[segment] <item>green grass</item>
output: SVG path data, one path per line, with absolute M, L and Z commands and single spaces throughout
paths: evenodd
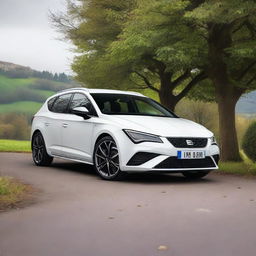
M 33 91 L 40 95 L 45 97 L 46 98 L 47 98 L 53 95 L 55 93 L 53 91 L 47 90 L 32 89 L 30 90 Z
M 248 176 L 256 176 L 256 163 L 254 163 L 247 157 L 243 151 L 240 152 L 240 153 L 243 160 L 242 162 L 220 162 L 219 167 L 219 172 L 222 173 L 239 175 Z
M 29 185 L 26 185 L 12 178 L 8 177 L 1 177 L 0 175 L 0 211 L 15 207 L 18 203 L 24 202 L 26 198 L 28 193 L 30 192 L 31 188 Z
M 15 92 L 16 89 L 20 87 L 28 87 L 35 82 L 36 78 L 23 78 L 25 79 L 17 78 L 9 78 L 5 76 L 1 75 L 0 76 L 0 91 L 3 92 L 10 91 Z
M 239 175 L 246 176 L 256 176 L 256 164 L 250 164 L 243 162 L 228 162 L 222 163 L 222 161 L 219 165 L 219 170 L 218 172 L 222 173 Z
M 1 114 L 10 113 L 18 113 L 16 112 L 23 113 L 34 114 L 39 110 L 42 105 L 42 103 L 35 102 L 29 101 L 19 101 L 21 102 L 17 102 L 8 104 L 0 104 L 0 112 Z
M 30 141 L 26 141 L 8 140 L 0 140 L 0 152 L 31 152 L 31 150 Z
M 67 84 L 60 82 L 55 81 L 41 80 L 45 83 L 49 82 L 49 84 L 53 86 L 53 90 L 50 89 L 46 90 L 41 89 L 37 89 L 37 85 L 40 85 L 40 79 L 36 78 L 9 78 L 3 75 L 0 75 L 0 87 L 1 97 L 5 101 L 1 100 L 5 104 L 0 104 L 0 114 L 11 113 L 13 112 L 18 113 L 33 114 L 38 111 L 38 110 L 42 104 L 42 102 L 55 93 L 56 88 L 60 90 L 65 86 L 67 86 Z M 24 94 L 28 93 L 27 97 L 24 97 Z

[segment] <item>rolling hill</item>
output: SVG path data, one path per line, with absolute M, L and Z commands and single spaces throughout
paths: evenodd
M 26 114 L 31 115 L 37 112 L 37 111 L 45 100 L 56 92 L 65 89 L 73 87 L 78 87 L 79 85 L 72 81 L 66 83 L 58 81 L 54 81 L 52 77 L 52 79 L 39 78 L 38 76 L 43 73 L 31 69 L 31 68 L 5 62 L 0 62 L 0 114 L 13 112 L 18 113 L 22 113 Z M 51 73 L 47 72 L 48 76 Z M 33 76 L 34 73 L 37 77 Z
M 54 81 L 54 75 L 44 71 L 40 72 L 27 67 L 6 62 L 0 61 L 0 114 L 9 113 L 22 113 L 32 115 L 37 112 L 37 111 L 45 100 L 56 92 L 65 89 L 73 87 L 79 87 L 80 85 L 70 80 L 67 82 Z M 256 91 L 243 95 L 237 104 L 236 111 L 239 114 L 251 116 L 256 115 Z M 146 95 L 151 94 L 147 92 Z

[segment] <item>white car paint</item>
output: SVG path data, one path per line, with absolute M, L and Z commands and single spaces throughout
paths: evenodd
M 220 154 L 218 145 L 212 145 L 210 139 L 213 135 L 213 133 L 197 123 L 181 118 L 175 118 L 152 116 L 120 115 L 111 115 L 103 114 L 91 95 L 93 93 L 123 94 L 144 97 L 143 95 L 135 92 L 131 92 L 112 90 L 89 89 L 81 88 L 73 88 L 75 89 L 66 90 L 56 94 L 48 99 L 34 117 L 32 125 L 31 139 L 35 131 L 40 131 L 44 138 L 46 146 L 47 152 L 50 156 L 64 158 L 86 163 L 93 164 L 93 156 L 95 144 L 98 138 L 103 134 L 108 134 L 113 138 L 117 145 L 119 153 L 120 169 L 127 172 L 156 171 L 170 171 L 211 170 L 219 168 L 212 157 Z M 184 148 L 176 148 L 166 139 L 169 137 L 208 138 L 207 146 L 203 148 L 198 148 L 195 150 L 204 150 L 206 155 L 210 157 L 216 165 L 210 168 L 172 168 L 158 169 L 154 167 L 169 157 L 177 157 L 178 150 L 185 150 Z M 85 120 L 84 118 L 73 114 L 54 113 L 48 110 L 48 101 L 57 96 L 69 93 L 82 93 L 88 97 L 95 109 L 98 115 Z M 137 144 L 133 143 L 129 137 L 124 133 L 123 129 L 128 129 L 158 135 L 164 143 L 144 142 Z M 138 166 L 128 166 L 127 163 L 137 152 L 146 152 L 159 154 L 160 155 Z M 193 150 L 193 148 L 187 148 L 186 150 Z

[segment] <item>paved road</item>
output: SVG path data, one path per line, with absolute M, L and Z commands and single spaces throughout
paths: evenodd
M 153 256 L 157 255 L 180 256 L 254 256 L 256 252 L 256 180 L 213 174 L 203 181 L 189 182 L 179 175 L 132 175 L 126 181 L 118 182 L 106 182 L 97 177 L 91 168 L 85 165 L 63 161 L 55 161 L 51 168 L 39 168 L 32 165 L 30 154 L 21 154 L 1 153 L 0 158 L 0 173 L 14 176 L 34 185 L 42 190 L 37 203 L 26 208 L 0 214 L 0 256 Z M 163 250 L 157 250 L 160 245 Z

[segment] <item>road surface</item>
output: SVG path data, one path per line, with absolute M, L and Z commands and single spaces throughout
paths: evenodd
M 6 175 L 13 176 L 33 185 L 41 190 L 36 203 L 20 210 L 14 210 L 0 214 L 0 256 L 153 256 L 157 255 L 180 256 L 256 256 L 256 180 L 216 174 L 212 173 L 205 180 L 189 182 L 180 175 L 132 175 L 126 181 L 118 182 L 109 182 L 101 180 L 89 166 L 61 160 L 55 161 L 50 168 L 35 167 L 32 163 L 30 154 L 0 153 L 0 173 Z

